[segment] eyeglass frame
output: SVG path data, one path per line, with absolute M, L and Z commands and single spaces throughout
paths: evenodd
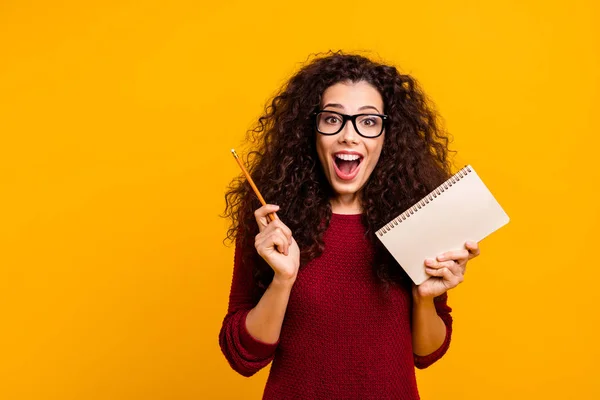
M 340 113 L 336 111 L 326 110 L 320 110 L 313 113 L 314 121 L 315 127 L 318 133 L 328 136 L 332 136 L 337 134 L 343 130 L 346 125 L 347 121 L 351 121 L 354 128 L 357 133 L 362 137 L 371 139 L 379 137 L 385 129 L 389 116 L 384 114 L 370 113 L 365 113 L 350 115 Z M 369 136 L 363 135 L 357 127 L 356 122 L 356 118 L 362 116 L 377 116 L 382 118 L 382 128 L 379 134 L 375 136 Z M 341 126 L 339 130 L 333 133 L 324 133 L 319 130 L 318 125 L 317 116 L 324 112 L 332 113 L 338 115 L 342 118 L 342 122 Z

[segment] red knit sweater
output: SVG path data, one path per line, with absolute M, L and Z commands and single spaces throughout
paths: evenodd
M 246 329 L 245 321 L 247 313 L 256 305 L 252 300 L 252 265 L 241 258 L 241 248 L 236 248 L 233 277 L 228 310 L 220 332 L 220 347 L 233 369 L 245 376 L 250 376 L 273 361 L 262 399 L 419 399 L 414 367 L 424 368 L 436 361 L 447 351 L 450 342 L 452 323 L 446 293 L 435 300 L 437 312 L 446 324 L 447 332 L 443 345 L 433 353 L 425 357 L 413 355 L 411 335 L 411 315 L 412 299 L 410 290 L 393 285 L 387 295 L 372 274 L 373 247 L 365 237 L 365 229 L 358 215 L 333 214 L 324 236 L 325 249 L 322 255 L 301 268 L 291 293 L 279 340 L 276 344 L 267 344 L 252 337 Z

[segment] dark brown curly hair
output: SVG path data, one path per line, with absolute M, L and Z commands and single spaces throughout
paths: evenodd
M 366 81 L 375 87 L 383 97 L 384 111 L 389 117 L 380 158 L 368 181 L 362 189 L 363 224 L 367 227 L 366 235 L 376 248 L 375 255 L 374 272 L 385 286 L 392 283 L 408 283 L 408 277 L 375 236 L 377 230 L 451 176 L 451 166 L 448 160 L 449 137 L 440 126 L 438 115 L 414 78 L 399 72 L 395 67 L 375 62 L 363 56 L 338 52 L 317 55 L 294 75 L 266 107 L 255 128 L 249 131 L 247 137 L 251 149 L 247 157 L 248 170 L 266 201 L 281 206 L 278 215 L 291 230 L 301 250 L 301 267 L 322 253 L 324 248 L 323 237 L 331 216 L 330 198 L 334 195 L 321 167 L 316 149 L 316 132 L 312 113 L 319 109 L 322 95 L 327 88 L 339 82 L 351 82 Z M 240 176 L 232 181 L 225 195 L 226 207 L 224 216 L 232 220 L 226 237 L 242 246 L 244 259 L 253 260 L 256 288 L 264 290 L 272 280 L 273 271 L 254 249 L 254 237 L 259 232 L 253 212 L 261 206 L 248 183 Z

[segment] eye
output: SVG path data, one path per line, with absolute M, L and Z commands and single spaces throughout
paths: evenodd
M 331 124 L 336 124 L 340 122 L 338 117 L 336 116 L 328 116 L 325 118 L 325 122 Z
M 363 125 L 368 126 L 373 126 L 377 125 L 377 121 L 376 119 L 372 117 L 367 117 L 369 118 L 366 118 L 361 121 Z

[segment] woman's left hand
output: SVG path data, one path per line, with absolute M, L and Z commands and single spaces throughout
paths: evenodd
M 440 255 L 435 259 L 429 259 L 425 260 L 426 272 L 432 277 L 418 286 L 413 285 L 413 296 L 417 296 L 420 298 L 431 298 L 436 297 L 457 286 L 463 282 L 466 269 L 467 262 L 481 253 L 478 244 L 472 240 L 465 243 L 465 249 L 446 252 Z

